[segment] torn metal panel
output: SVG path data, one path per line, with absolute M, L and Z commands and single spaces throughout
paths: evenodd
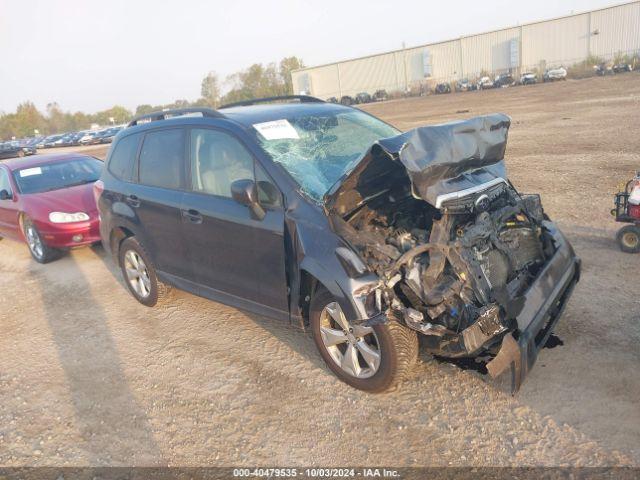
M 437 207 L 439 196 L 475 188 L 498 179 L 507 179 L 503 161 L 510 122 L 508 115 L 493 114 L 440 125 L 421 127 L 399 135 L 377 141 L 365 154 L 355 168 L 339 179 L 323 198 L 327 208 L 342 215 L 350 213 L 373 195 L 379 194 L 388 186 L 400 179 L 416 196 Z

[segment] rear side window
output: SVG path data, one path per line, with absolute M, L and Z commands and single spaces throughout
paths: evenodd
M 182 184 L 182 180 L 184 149 L 184 132 L 181 128 L 149 132 L 145 136 L 139 160 L 139 180 L 140 184 L 170 189 L 179 189 Z
M 141 134 L 133 134 L 119 140 L 115 147 L 108 164 L 108 170 L 118 179 L 130 182 L 133 179 L 135 160 Z

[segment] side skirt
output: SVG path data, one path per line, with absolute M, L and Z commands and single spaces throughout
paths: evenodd
M 289 312 L 280 310 L 264 305 L 196 283 L 174 275 L 158 271 L 157 276 L 163 282 L 174 286 L 179 289 L 207 299 L 211 300 L 259 315 L 280 320 L 290 321 L 290 317 Z

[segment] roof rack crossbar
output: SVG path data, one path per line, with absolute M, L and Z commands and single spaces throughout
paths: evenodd
M 218 108 L 222 109 L 240 106 L 248 106 L 257 104 L 274 102 L 286 100 L 297 100 L 301 103 L 325 103 L 324 100 L 311 96 L 307 95 L 286 95 L 282 96 L 277 96 L 253 99 L 226 104 Z
M 187 108 L 171 109 L 153 112 L 147 114 L 143 114 L 135 117 L 128 123 L 127 127 L 135 126 L 144 120 L 150 122 L 157 121 L 189 114 L 194 113 L 201 113 L 203 117 L 218 118 L 224 118 L 225 116 L 221 113 L 210 108 L 202 107 L 189 107 Z

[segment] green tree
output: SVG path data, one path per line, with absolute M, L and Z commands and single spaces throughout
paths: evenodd
M 141 104 L 143 105 L 139 105 L 136 107 L 135 114 L 136 116 L 150 113 L 154 111 L 154 107 L 152 105 L 148 104 Z
M 111 123 L 110 119 L 113 118 L 113 123 L 116 124 L 126 123 L 130 120 L 132 116 L 131 112 L 124 107 L 116 105 L 107 110 L 102 111 L 90 116 L 93 123 L 97 123 L 101 125 L 110 125 Z
M 281 78 L 284 83 L 285 89 L 285 94 L 290 95 L 294 93 L 293 89 L 291 73 L 292 71 L 297 69 L 304 68 L 304 64 L 301 58 L 293 56 L 282 59 L 279 65 L 279 73 Z
M 207 101 L 207 105 L 214 107 L 214 108 L 218 106 L 220 98 L 220 90 L 218 78 L 217 74 L 214 72 L 209 72 L 206 77 L 202 80 L 201 87 L 201 100 Z
M 58 133 L 64 131 L 67 123 L 64 112 L 62 111 L 57 102 L 52 102 L 47 104 L 46 109 L 47 112 L 48 130 L 51 133 Z

